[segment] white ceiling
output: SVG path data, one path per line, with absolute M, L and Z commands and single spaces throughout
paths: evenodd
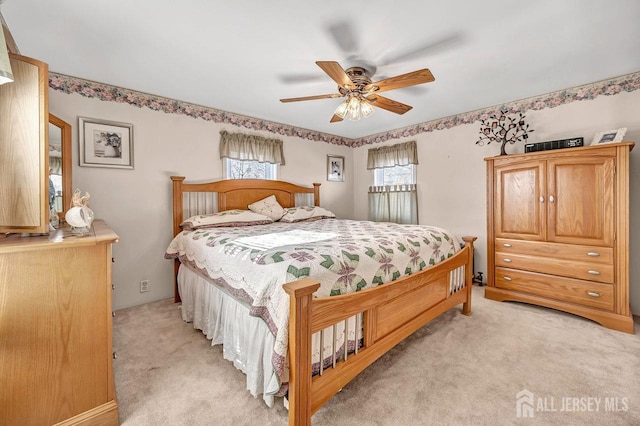
M 0 10 L 22 54 L 48 62 L 51 71 L 198 104 L 240 114 L 350 138 L 357 138 L 506 102 L 640 71 L 640 0 L 549 0 L 527 1 L 499 0 L 384 1 L 376 0 L 273 1 L 139 0 L 57 0 L 6 0 Z M 433 83 L 386 92 L 385 96 L 415 107 L 402 116 L 381 109 L 365 120 L 328 123 L 341 99 L 329 99 L 283 104 L 278 99 L 338 92 L 336 85 L 314 62 L 318 60 L 335 60 L 343 66 L 365 65 L 377 67 L 374 81 L 428 67 L 436 77 Z

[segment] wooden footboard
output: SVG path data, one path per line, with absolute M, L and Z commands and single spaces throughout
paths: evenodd
M 309 278 L 285 284 L 284 288 L 290 297 L 289 342 L 290 369 L 289 384 L 289 425 L 310 425 L 312 414 L 358 374 L 393 347 L 432 319 L 459 304 L 463 303 L 462 314 L 469 315 L 471 311 L 471 301 L 474 237 L 463 237 L 465 247 L 451 258 L 423 271 L 377 287 L 352 294 L 315 299 L 312 294 L 320 287 L 319 283 Z M 331 367 L 312 377 L 312 335 L 332 325 L 347 321 L 351 317 L 363 314 L 363 344 L 355 354 L 346 355 Z

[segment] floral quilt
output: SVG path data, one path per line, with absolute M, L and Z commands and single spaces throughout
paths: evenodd
M 178 259 L 248 306 L 252 315 L 262 318 L 276 338 L 276 342 L 272 359 L 281 384 L 284 383 L 288 338 L 289 299 L 281 284 L 309 276 L 322 284 L 314 296 L 321 297 L 345 294 L 385 284 L 402 276 L 412 274 L 453 256 L 461 247 L 459 240 L 449 232 L 437 227 L 350 220 L 324 219 L 293 223 L 279 223 L 239 227 L 224 227 L 183 231 L 175 237 L 166 250 L 165 257 Z

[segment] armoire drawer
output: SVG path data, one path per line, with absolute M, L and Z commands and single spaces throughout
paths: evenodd
M 558 259 L 609 264 L 613 264 L 613 247 L 608 247 L 581 245 L 557 243 L 496 238 L 495 243 L 495 250 L 499 252 L 520 254 L 533 256 L 550 257 Z
M 504 267 L 560 276 L 607 283 L 614 283 L 614 271 L 613 264 L 605 264 L 593 262 L 583 262 L 550 257 L 544 257 L 532 256 L 501 252 L 496 252 L 495 257 L 495 263 L 497 267 Z
M 523 292 L 556 300 L 560 300 L 610 311 L 614 310 L 614 285 L 567 278 L 497 267 L 495 281 L 496 287 L 511 290 Z

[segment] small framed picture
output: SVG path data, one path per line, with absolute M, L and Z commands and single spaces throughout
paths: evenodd
M 134 169 L 133 156 L 133 125 L 131 124 L 96 119 L 83 117 L 79 117 L 79 156 L 80 166 L 87 167 L 101 167 L 130 169 Z
M 341 182 L 344 181 L 344 156 L 327 155 L 327 181 L 337 181 Z
M 593 142 L 592 140 L 591 145 L 594 145 L 610 143 L 622 142 L 627 129 L 628 128 L 622 128 L 615 130 L 611 130 L 597 133 L 594 137 Z

